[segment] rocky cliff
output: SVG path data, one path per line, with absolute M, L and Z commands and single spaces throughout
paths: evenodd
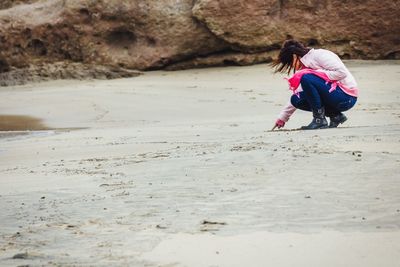
M 400 59 L 400 6 L 398 1 L 353 0 L 175 0 L 68 0 L 10 1 L 0 1 L 0 44 L 0 72 L 7 72 L 16 69 L 60 62 L 77 62 L 85 64 L 108 66 L 115 68 L 144 70 L 165 68 L 174 69 L 218 65 L 243 65 L 268 61 L 279 48 L 281 43 L 288 38 L 299 39 L 311 46 L 323 46 L 336 52 L 344 58 L 371 59 Z

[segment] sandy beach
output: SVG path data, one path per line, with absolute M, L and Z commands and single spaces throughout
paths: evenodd
M 289 99 L 290 93 L 282 75 L 274 75 L 267 65 L 189 70 L 172 72 L 162 71 L 147 72 L 139 77 L 113 80 L 55 81 L 0 88 L 0 116 L 31 116 L 40 120 L 36 131 L 0 131 L 0 266 L 248 266 L 332 266 L 395 267 L 400 265 L 400 61 L 347 61 L 347 65 L 358 81 L 361 93 L 358 104 L 346 114 L 350 120 L 338 128 L 310 131 L 295 130 L 311 121 L 310 113 L 297 111 L 283 130 L 270 132 L 277 115 Z

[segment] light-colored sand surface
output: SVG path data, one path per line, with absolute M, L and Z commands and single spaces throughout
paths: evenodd
M 39 131 L 22 135 L 0 134 L 0 266 L 41 265 L 70 266 L 384 266 L 400 266 L 400 61 L 384 62 L 347 62 L 360 84 L 361 96 L 355 108 L 347 113 L 349 120 L 341 128 L 313 131 L 287 131 L 269 132 L 281 107 L 286 103 L 290 93 L 281 75 L 272 75 L 266 65 L 171 72 L 152 72 L 136 78 L 107 81 L 59 81 L 0 89 L 0 115 L 27 115 L 42 118 L 47 126 L 54 128 L 82 128 Z M 311 121 L 311 114 L 298 111 L 287 125 L 287 129 L 294 129 Z

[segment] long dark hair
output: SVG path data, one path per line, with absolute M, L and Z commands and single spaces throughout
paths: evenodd
M 296 56 L 302 57 L 310 51 L 310 48 L 304 46 L 301 42 L 292 39 L 290 40 L 286 40 L 283 44 L 279 54 L 278 58 L 271 63 L 271 67 L 275 68 L 275 72 L 282 72 L 280 73 L 287 72 L 289 75 L 292 70 L 295 71 L 293 68 L 293 55 L 298 55 Z

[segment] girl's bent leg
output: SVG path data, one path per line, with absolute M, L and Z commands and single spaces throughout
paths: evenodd
M 312 74 L 306 74 L 302 76 L 301 81 L 300 82 L 306 99 L 313 113 L 313 119 L 311 123 L 306 126 L 301 127 L 307 130 L 324 128 L 328 127 L 328 123 L 325 117 L 325 106 L 322 101 L 321 94 L 320 96 L 320 91 L 327 90 L 327 85 L 324 80 Z
M 293 95 L 290 100 L 292 105 L 298 109 L 305 111 L 312 111 L 311 107 L 308 102 L 304 94 L 304 92 L 300 92 L 298 96 L 297 95 Z M 337 109 L 327 105 L 325 105 L 325 112 L 326 116 L 331 117 L 335 116 L 341 113 L 340 112 L 338 109 Z
M 330 92 L 331 87 L 331 83 L 327 83 L 321 78 L 315 75 L 311 74 L 304 74 L 301 80 L 301 84 L 306 98 L 313 110 L 321 107 L 325 107 L 327 116 L 334 116 L 339 114 L 350 109 L 356 104 L 357 98 L 346 94 L 338 85 L 334 90 Z
M 300 92 L 299 95 L 292 95 L 291 99 L 290 100 L 292 105 L 298 109 L 305 111 L 312 111 L 310 106 L 304 94 L 304 92 Z
M 304 96 L 307 100 L 312 110 L 316 110 L 320 109 L 324 106 L 322 102 L 321 95 L 321 91 L 327 90 L 328 92 L 329 88 L 327 84 L 326 85 L 324 80 L 315 75 L 311 74 L 306 74 L 302 76 L 301 81 L 301 85 L 303 90 Z
M 345 94 L 339 87 L 334 91 L 339 90 L 339 93 L 341 93 L 345 95 L 341 97 L 340 101 L 337 105 L 336 107 L 341 113 L 350 109 L 356 104 L 358 98 Z

